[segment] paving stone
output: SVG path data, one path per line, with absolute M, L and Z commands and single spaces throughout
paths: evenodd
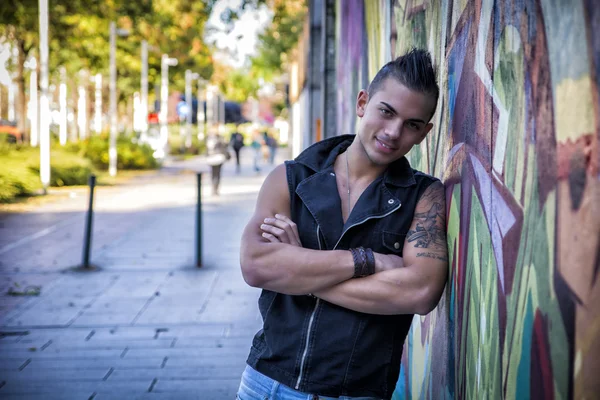
M 70 359 L 102 357 L 120 357 L 124 349 L 118 350 L 85 350 L 79 349 L 56 352 L 50 348 L 45 351 L 38 351 L 38 348 L 34 351 L 8 350 L 0 349 L 0 358 L 27 358 L 66 359 Z
M 17 380 L 26 381 L 34 380 L 39 381 L 101 381 L 108 373 L 111 368 L 92 368 L 80 369 L 71 367 L 67 368 L 57 368 L 56 366 L 52 368 L 45 368 L 41 370 L 38 368 L 28 368 L 28 366 L 20 371 L 2 371 L 2 380 L 13 381 Z
M 2 394 L 2 399 L 5 400 L 89 400 L 92 396 L 94 392 L 90 391 L 86 391 L 76 392 L 70 391 L 67 393 L 53 393 L 43 392 L 37 393 L 15 394 Z
M 223 355 L 217 358 L 213 357 L 191 357 L 175 356 L 167 357 L 165 364 L 165 367 L 183 367 L 187 368 L 210 367 L 215 366 L 216 368 L 235 367 L 243 367 L 246 365 L 246 361 L 250 351 L 250 347 L 245 351 L 238 352 L 240 353 Z
M 23 357 L 11 358 L 7 358 L 4 357 L 0 358 L 0 369 L 5 370 L 17 370 L 26 362 L 28 358 Z
M 154 393 L 168 393 L 173 395 L 173 398 L 177 398 L 177 393 L 182 392 L 197 394 L 199 398 L 209 400 L 234 399 L 239 388 L 240 378 L 235 379 L 222 379 L 200 380 L 158 380 L 152 391 Z
M 67 342 L 55 343 L 51 343 L 52 350 L 57 351 L 84 350 L 122 350 L 126 348 L 146 349 L 165 348 L 172 348 L 176 342 L 176 339 L 168 339 L 160 338 L 158 339 L 151 339 L 119 340 L 93 340 L 71 343 Z
M 26 365 L 25 369 L 41 370 L 54 368 L 63 369 L 73 368 L 83 370 L 88 369 L 111 368 L 162 368 L 166 362 L 164 357 L 125 358 L 115 357 L 95 357 L 97 358 L 73 359 L 33 359 Z
M 115 369 L 109 376 L 108 381 L 117 380 L 124 380 L 157 379 L 161 380 L 182 379 L 215 379 L 234 378 L 239 379 L 246 365 L 233 365 L 229 366 L 215 365 L 208 366 L 192 367 L 167 367 L 160 369 L 144 369 L 140 368 L 120 369 Z
M 170 307 L 157 307 L 150 306 L 136 319 L 136 323 L 145 324 L 163 324 L 186 323 L 193 323 L 197 321 L 202 310 L 202 306 L 195 306 L 191 307 L 183 305 L 177 306 L 174 305 Z

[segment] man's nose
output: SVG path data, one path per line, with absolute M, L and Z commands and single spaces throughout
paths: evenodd
M 397 139 L 401 137 L 403 129 L 403 124 L 400 120 L 399 122 L 395 122 L 391 123 L 385 128 L 384 133 L 391 139 Z

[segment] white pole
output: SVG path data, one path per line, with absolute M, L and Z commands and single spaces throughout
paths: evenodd
M 148 46 L 147 41 L 143 40 L 142 43 L 142 52 L 141 56 L 142 60 L 141 71 L 141 88 L 140 111 L 139 111 L 141 118 L 141 136 L 145 138 L 148 132 Z
M 64 67 L 61 67 L 60 70 L 61 82 L 59 88 L 59 105 L 60 109 L 59 130 L 59 136 L 60 144 L 64 146 L 67 141 L 67 94 L 66 75 L 66 71 Z
M 168 112 L 168 67 L 169 69 L 168 60 L 168 55 L 163 54 L 161 60 L 161 101 L 159 117 L 161 142 L 163 151 L 165 150 L 168 142 L 168 128 L 167 124 Z
M 49 128 L 50 118 L 48 92 L 48 0 L 39 0 L 40 54 L 40 87 L 41 91 L 40 96 L 40 176 L 45 190 L 50 182 L 50 135 Z
M 98 134 L 102 132 L 102 76 L 99 72 L 95 76 L 95 98 L 94 105 L 95 109 L 94 114 L 94 132 Z
M 37 148 L 39 140 L 39 135 L 38 124 L 39 120 L 38 99 L 38 82 L 37 75 L 35 58 L 32 58 L 31 72 L 30 77 L 30 92 L 29 105 L 30 131 L 30 145 Z
M 11 75 L 11 79 L 8 85 L 8 120 L 12 122 L 13 121 L 15 120 L 15 86 Z
M 109 172 L 110 176 L 116 176 L 117 170 L 117 150 L 116 146 L 117 132 L 117 105 L 116 80 L 117 76 L 116 65 L 116 26 L 115 22 L 110 22 L 110 80 L 109 84 L 110 88 L 110 95 L 109 99 L 110 103 L 110 128 L 109 151 Z
M 134 132 L 141 132 L 142 128 L 142 119 L 141 107 L 142 109 L 141 103 L 140 96 L 139 92 L 134 92 L 133 99 L 133 128 Z
M 198 103 L 197 112 L 198 140 L 204 140 L 204 125 L 205 121 L 204 106 L 204 97 L 202 96 L 202 92 L 203 80 L 199 78 L 198 82 L 198 86 L 197 99 Z
M 77 120 L 79 135 L 80 140 L 85 140 L 87 137 L 87 95 L 84 83 L 85 81 L 85 73 L 82 71 L 80 74 L 81 81 L 78 87 L 78 97 L 77 116 Z
M 210 127 L 214 122 L 213 117 L 214 105 L 212 87 L 208 86 L 207 85 L 206 92 L 206 117 L 207 125 Z
M 188 107 L 188 112 L 186 116 L 186 137 L 185 144 L 186 148 L 190 148 L 192 143 L 191 135 L 192 115 L 192 109 L 193 111 L 192 102 L 192 74 L 191 70 L 185 70 L 185 100 Z

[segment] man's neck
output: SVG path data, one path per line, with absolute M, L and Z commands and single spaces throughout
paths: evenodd
M 372 162 L 360 140 L 358 139 L 351 144 L 346 151 L 347 154 L 341 154 L 345 157 L 348 156 L 349 174 L 350 181 L 372 182 L 378 177 L 387 169 L 388 165 L 379 165 Z M 345 165 L 346 160 L 343 160 Z

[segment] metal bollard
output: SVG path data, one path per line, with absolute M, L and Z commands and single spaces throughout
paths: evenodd
M 86 222 L 84 236 L 84 244 L 83 255 L 82 268 L 90 268 L 89 260 L 90 256 L 91 240 L 92 234 L 93 214 L 93 210 L 94 190 L 96 182 L 96 176 L 92 174 L 89 176 L 88 183 L 90 188 L 89 203 L 86 219 Z
M 202 183 L 202 173 L 197 173 L 197 197 L 196 220 L 196 266 L 200 269 L 202 266 L 202 189 L 201 191 Z

